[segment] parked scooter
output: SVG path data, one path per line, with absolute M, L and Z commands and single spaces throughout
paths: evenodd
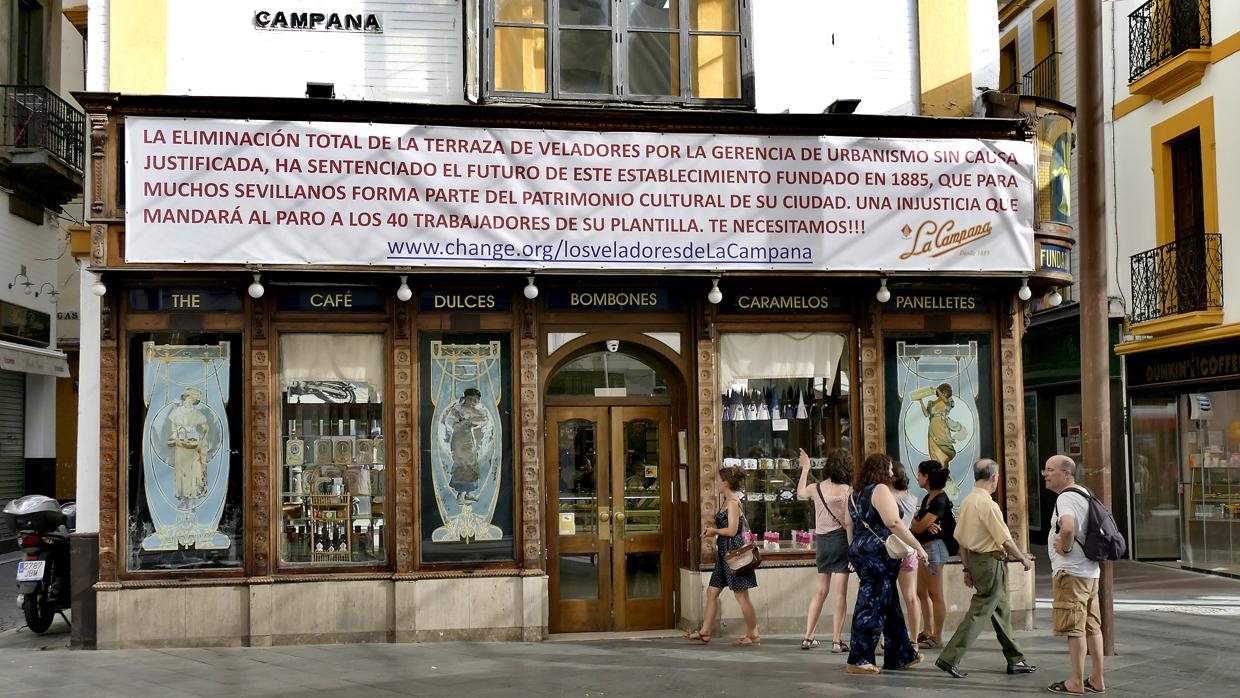
M 56 614 L 71 606 L 70 559 L 69 535 L 75 528 L 76 505 L 70 502 L 62 506 L 54 499 L 41 495 L 28 495 L 8 502 L 2 513 L 11 516 L 17 535 L 18 544 L 26 557 L 17 563 L 18 604 L 23 610 L 28 627 L 36 633 L 44 633 L 50 626 Z

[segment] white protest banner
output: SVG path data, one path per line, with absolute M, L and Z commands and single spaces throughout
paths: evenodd
M 1034 149 L 1028 142 L 966 139 L 908 139 L 528 130 L 327 122 L 283 122 L 129 117 L 126 121 L 126 261 L 186 263 L 384 265 L 534 269 L 999 271 L 1027 272 L 1033 269 Z

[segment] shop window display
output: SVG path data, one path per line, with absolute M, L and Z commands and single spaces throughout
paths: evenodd
M 515 551 L 513 533 L 513 483 L 511 443 L 511 363 L 509 335 L 496 333 L 425 333 L 420 334 L 420 552 L 423 563 L 514 560 Z
M 384 426 L 383 336 L 379 335 L 325 334 L 286 334 L 280 337 L 281 439 L 281 563 L 287 567 L 359 566 L 384 564 L 387 560 L 385 523 L 386 457 Z
M 811 504 L 797 499 L 796 488 L 799 476 L 798 449 L 810 455 L 813 481 L 820 479 L 827 451 L 839 447 L 852 450 L 849 359 L 844 335 L 825 333 L 736 334 L 721 336 L 721 405 L 723 466 L 740 466 L 746 471 L 741 496 L 752 533 L 768 552 L 813 550 L 814 510 Z
M 1182 397 L 1181 420 L 1182 449 L 1184 453 L 1187 504 L 1185 515 L 1187 533 L 1182 557 L 1186 565 L 1202 569 L 1232 573 L 1240 571 L 1240 476 L 1240 391 L 1219 391 L 1206 393 L 1194 393 Z
M 243 515 L 244 472 L 241 461 L 240 426 L 240 364 L 232 359 L 240 352 L 240 335 L 187 332 L 163 332 L 134 336 L 131 341 L 130 442 L 136 457 L 131 460 L 128 473 L 127 570 L 132 571 L 176 570 L 183 571 L 241 567 L 244 558 Z

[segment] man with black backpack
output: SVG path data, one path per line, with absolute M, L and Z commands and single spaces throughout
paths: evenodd
M 1101 515 L 1090 516 L 1091 508 L 1095 500 L 1090 492 L 1075 482 L 1076 463 L 1065 455 L 1055 455 L 1048 459 L 1042 472 L 1046 487 L 1058 495 L 1051 523 L 1050 556 L 1053 575 L 1053 628 L 1056 636 L 1067 636 L 1071 665 L 1071 677 L 1048 686 L 1050 692 L 1073 695 L 1083 695 L 1087 692 L 1098 693 L 1105 691 L 1103 672 L 1103 642 L 1098 591 L 1100 568 L 1098 560 L 1090 558 L 1107 554 L 1096 550 L 1093 556 L 1086 555 L 1086 538 L 1094 538 L 1096 548 L 1102 526 Z M 1087 679 L 1084 675 L 1086 648 L 1093 657 L 1092 672 Z

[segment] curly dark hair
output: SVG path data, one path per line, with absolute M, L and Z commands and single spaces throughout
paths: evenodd
M 726 483 L 733 492 L 740 491 L 744 477 L 744 469 L 738 466 L 730 466 L 719 468 L 719 478 Z
M 945 487 L 949 476 L 947 469 L 943 468 L 939 462 L 934 460 L 925 460 L 920 463 L 918 467 L 918 472 L 927 477 L 927 485 L 929 490 L 940 490 Z
M 874 484 L 889 484 L 891 479 L 890 475 L 892 459 L 884 453 L 873 453 L 866 458 L 860 468 L 856 470 L 854 477 L 853 488 L 859 491 L 867 486 Z
M 891 479 L 890 486 L 893 490 L 900 491 L 908 490 L 910 482 L 905 466 L 898 461 L 892 460 L 892 467 L 893 475 Z
M 824 472 L 825 477 L 834 484 L 847 484 L 852 480 L 854 466 L 851 451 L 841 448 L 834 448 L 827 453 Z

